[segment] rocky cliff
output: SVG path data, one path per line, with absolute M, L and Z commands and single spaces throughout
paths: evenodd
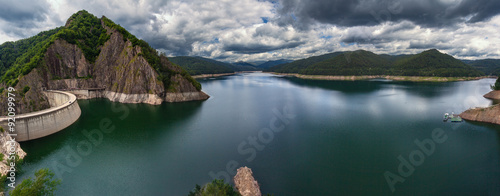
M 466 120 L 482 122 L 498 124 L 500 124 L 500 104 L 498 104 L 485 108 L 475 108 L 467 110 L 460 114 L 461 117 Z M 482 96 L 489 99 L 497 100 L 500 100 L 500 91 L 492 91 Z
M 0 149 L 1 157 L 3 154 L 3 158 L 1 162 L 0 160 L 0 175 L 2 176 L 7 175 L 8 171 L 10 168 L 7 161 L 9 156 L 10 151 L 11 152 L 15 152 L 19 157 L 19 159 L 23 159 L 26 155 L 26 153 L 20 148 L 19 143 L 15 142 L 14 143 L 10 142 L 11 138 L 8 133 L 7 130 L 2 131 L 4 132 L 0 132 Z M 10 148 L 13 147 L 12 149 Z
M 234 178 L 235 187 L 239 192 L 242 196 L 260 196 L 262 195 L 257 181 L 254 179 L 253 174 L 251 169 L 245 166 L 238 169 L 237 168 L 237 173 Z
M 485 108 L 476 108 L 467 110 L 460 114 L 461 117 L 466 120 L 482 122 L 498 124 L 500 124 L 500 105 L 496 105 Z
M 34 56 L 27 62 L 16 62 L 2 79 L 0 87 L 5 89 L 9 86 L 13 86 L 17 89 L 18 97 L 16 108 L 17 114 L 41 110 L 50 107 L 42 92 L 44 90 L 68 90 L 96 88 L 102 89 L 98 96 L 115 101 L 127 103 L 140 103 L 159 104 L 165 101 L 174 102 L 209 99 L 208 95 L 201 91 L 201 85 L 184 70 L 178 66 L 171 63 L 165 56 L 161 55 L 148 44 L 132 35 L 123 28 L 104 17 L 98 18 L 85 11 L 80 11 L 68 19 L 66 25 L 55 34 L 43 41 L 42 46 L 29 51 L 27 56 Z M 0 108 L 6 108 L 6 91 L 2 91 L 0 98 Z M 0 115 L 5 115 L 7 110 L 1 109 Z
M 483 96 L 484 97 L 489 99 L 500 100 L 500 90 L 496 90 L 492 91 L 488 93 Z

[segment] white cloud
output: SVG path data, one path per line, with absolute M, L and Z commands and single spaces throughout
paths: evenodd
M 104 15 L 123 26 L 138 37 L 147 41 L 154 47 L 171 55 L 197 55 L 227 61 L 243 61 L 287 59 L 297 59 L 337 51 L 364 49 L 379 53 L 399 54 L 404 53 L 416 53 L 426 49 L 435 48 L 459 58 L 473 59 L 478 58 L 500 58 L 500 16 L 496 16 L 488 20 L 474 23 L 458 23 L 454 25 L 437 27 L 425 27 L 406 20 L 390 21 L 379 24 L 375 18 L 373 26 L 335 26 L 334 24 L 314 22 L 306 29 L 299 29 L 294 25 L 278 25 L 280 5 L 267 1 L 251 0 L 225 0 L 213 1 L 191 0 L 156 1 L 152 0 L 128 1 L 111 0 L 89 1 L 49 0 L 40 3 L 33 3 L 33 7 L 23 8 L 25 10 L 47 9 L 36 15 L 30 14 L 18 25 L 4 17 L 0 19 L 0 42 L 10 41 L 31 36 L 41 31 L 64 25 L 66 19 L 79 10 L 84 9 L 99 17 Z M 441 0 L 443 4 L 458 5 L 458 0 Z

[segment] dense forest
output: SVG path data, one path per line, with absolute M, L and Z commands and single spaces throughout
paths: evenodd
M 469 65 L 483 72 L 487 75 L 498 76 L 500 75 L 500 59 L 483 59 L 481 60 L 464 60 L 462 61 Z
M 485 74 L 483 73 L 449 55 L 441 53 L 437 49 L 432 49 L 423 52 L 395 62 L 392 75 L 415 76 L 429 76 L 452 77 L 475 77 L 480 76 Z
M 336 52 L 332 53 L 326 54 L 323 55 L 310 57 L 305 59 L 302 59 L 288 63 L 278 65 L 264 71 L 272 72 L 287 73 L 298 73 L 302 70 L 306 68 L 310 65 L 332 58 L 341 54 L 343 53 L 341 52 Z
M 42 32 L 30 38 L 25 39 L 13 42 L 6 42 L 0 45 L 0 76 L 3 76 L 7 71 L 7 70 L 15 64 L 24 64 L 28 61 L 33 57 L 35 52 L 44 46 L 47 42 L 48 38 L 49 38 L 63 28 L 62 27 Z
M 362 50 L 351 52 L 345 52 L 334 57 L 314 64 L 300 71 L 299 73 L 309 75 L 381 75 L 387 72 L 388 69 L 390 69 L 390 62 L 386 59 L 375 54 L 374 53 Z
M 275 66 L 282 64 L 293 62 L 293 60 L 279 59 L 280 60 L 268 61 L 261 64 L 259 64 L 256 66 L 260 69 L 264 69 L 262 70 L 268 69 Z
M 307 75 L 387 75 L 410 76 L 427 76 L 450 77 L 477 77 L 485 74 L 476 69 L 449 55 L 442 53 L 435 49 L 431 49 L 415 55 L 399 55 L 395 56 L 389 55 L 378 55 L 368 51 L 360 50 L 352 52 L 337 52 L 308 58 L 299 60 L 289 63 L 276 66 L 266 70 L 267 72 L 290 73 L 297 73 Z
M 179 56 L 177 57 L 169 57 L 170 61 L 180 66 L 186 70 L 192 75 L 209 74 L 213 74 L 228 73 L 246 71 L 256 71 L 263 70 L 259 67 L 257 67 L 249 63 L 245 62 L 228 63 L 215 60 L 196 56 L 192 57 L 193 56 Z
M 234 73 L 234 70 L 229 67 L 224 65 L 221 63 L 216 63 L 216 62 L 212 60 L 212 61 L 199 57 L 177 56 L 179 57 L 170 57 L 169 60 L 174 63 L 180 66 L 186 70 L 187 70 L 189 74 L 193 75 L 210 74 L 233 73 Z

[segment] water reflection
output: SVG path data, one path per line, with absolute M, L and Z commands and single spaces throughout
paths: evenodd
M 182 103 L 164 103 L 161 105 L 139 104 L 125 104 L 116 102 L 112 102 L 106 99 L 97 99 L 95 100 L 78 100 L 82 113 L 80 118 L 73 124 L 67 128 L 61 131 L 46 137 L 21 143 L 22 148 L 30 155 L 37 155 L 35 156 L 27 156 L 25 161 L 30 164 L 36 162 L 62 148 L 67 145 L 75 145 L 79 142 L 87 139 L 82 134 L 82 130 L 89 130 L 99 129 L 99 124 L 102 119 L 110 119 L 113 124 L 116 128 L 113 133 L 113 140 L 122 140 L 127 139 L 136 140 L 143 137 L 145 133 L 150 137 L 154 137 L 161 133 L 161 129 L 153 129 L 141 132 L 141 128 L 147 123 L 153 127 L 159 124 L 165 125 L 165 122 L 180 123 L 187 121 L 201 108 L 203 102 L 197 101 Z M 137 127 L 131 131 L 131 125 Z M 109 137 L 105 137 L 104 140 L 109 139 Z
M 288 81 L 296 85 L 311 88 L 320 88 L 330 90 L 339 91 L 347 94 L 368 93 L 377 91 L 381 89 L 395 89 L 402 90 L 408 93 L 419 96 L 429 98 L 441 96 L 449 93 L 453 91 L 453 88 L 457 86 L 457 83 L 453 82 L 420 82 L 398 81 L 394 81 L 382 79 L 363 80 L 351 81 L 338 81 L 316 80 L 302 79 L 294 77 L 279 77 L 280 79 Z

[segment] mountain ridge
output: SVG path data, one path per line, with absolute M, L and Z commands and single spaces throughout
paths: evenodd
M 105 88 L 103 96 L 113 101 L 129 103 L 142 103 L 159 104 L 164 101 L 172 102 L 207 99 L 208 95 L 201 91 L 201 85 L 182 68 L 170 62 L 167 57 L 161 55 L 146 42 L 137 38 L 122 27 L 105 17 L 98 18 L 84 10 L 72 15 L 67 21 L 65 26 L 51 31 L 51 36 L 28 38 L 36 41 L 35 47 L 30 48 L 17 58 L 15 62 L 9 65 L 3 65 L 7 70 L 1 79 L 0 89 L 1 93 L 0 100 L 0 107 L 6 106 L 6 93 L 2 90 L 10 86 L 14 87 L 21 103 L 16 105 L 16 110 L 20 113 L 24 113 L 46 109 L 49 105 L 42 92 L 45 89 L 66 89 Z M 0 111 L 0 115 L 5 115 L 4 111 Z M 8 47 L 2 44 L 1 48 Z
M 311 57 L 280 65 L 264 70 L 265 72 L 288 73 L 308 75 L 330 75 L 334 76 L 343 75 L 347 76 L 350 75 L 360 76 L 365 75 L 386 75 L 401 76 L 462 77 L 477 77 L 485 74 L 449 55 L 442 53 L 435 49 L 430 49 L 414 55 L 398 55 L 394 56 L 383 54 L 379 55 L 369 51 L 361 50 L 353 51 L 337 52 Z

